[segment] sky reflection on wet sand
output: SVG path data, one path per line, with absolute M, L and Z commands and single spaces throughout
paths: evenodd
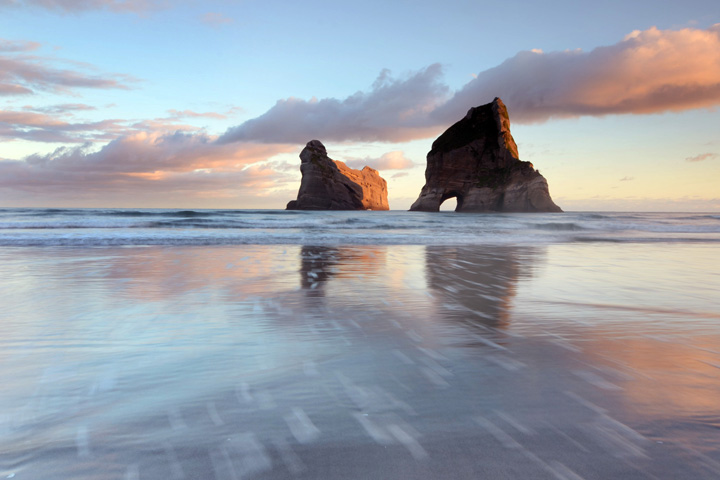
M 718 248 L 710 244 L 572 244 L 531 247 L 452 246 L 281 246 L 102 248 L 7 248 L 0 252 L 0 297 L 4 329 L 0 345 L 3 392 L 0 396 L 0 477 L 29 478 L 365 478 L 370 477 L 453 478 L 716 478 L 720 473 L 720 318 L 719 277 L 713 268 Z

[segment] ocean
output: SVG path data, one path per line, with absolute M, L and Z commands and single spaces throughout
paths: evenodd
M 457 214 L 453 212 L 323 212 L 262 210 L 69 209 L 0 209 L 0 246 L 101 246 L 295 244 L 320 245 L 424 245 L 539 244 L 588 242 L 720 242 L 720 214 L 652 213 L 621 213 L 571 212 L 559 214 Z
M 558 214 L 478 214 L 402 212 L 293 212 L 266 210 L 51 209 L 0 209 L 0 478 L 81 480 L 350 478 L 717 479 L 720 475 L 720 214 L 570 212 Z

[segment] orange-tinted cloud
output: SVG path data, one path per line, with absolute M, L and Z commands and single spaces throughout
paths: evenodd
M 588 52 L 578 50 L 544 53 L 536 50 L 521 52 L 496 67 L 484 71 L 455 94 L 454 98 L 434 114 L 440 118 L 451 119 L 463 114 L 470 106 L 488 102 L 498 95 L 507 104 L 514 122 L 543 122 L 555 117 L 600 116 L 610 114 L 642 114 L 715 107 L 720 105 L 720 23 L 705 30 L 688 28 L 680 30 L 660 30 L 654 27 L 644 31 L 634 31 L 615 45 L 596 48 Z
M 45 198 L 61 197 L 65 199 L 81 197 L 87 200 L 103 201 L 113 194 L 129 203 L 150 195 L 159 201 L 173 202 L 212 198 L 235 197 L 242 194 L 261 195 L 264 190 L 281 187 L 295 177 L 262 163 L 277 154 L 293 150 L 291 146 L 244 143 L 221 145 L 214 142 L 214 137 L 202 133 L 153 131 L 133 133 L 119 137 L 95 152 L 91 143 L 76 147 L 62 147 L 49 154 L 36 154 L 21 160 L 0 160 L 0 190 L 7 198 L 31 194 L 40 194 Z
M 143 173 L 162 171 L 169 172 L 184 172 L 202 169 L 236 169 L 262 161 L 280 152 L 292 150 L 287 146 L 248 143 L 232 145 L 224 145 L 214 142 L 214 138 L 204 133 L 193 133 L 178 131 L 170 133 L 161 131 L 149 132 L 142 131 L 120 137 L 108 143 L 98 151 L 92 151 L 89 144 L 77 147 L 61 147 L 49 154 L 41 155 L 37 154 L 27 157 L 24 162 L 31 166 L 45 169 L 82 172 Z

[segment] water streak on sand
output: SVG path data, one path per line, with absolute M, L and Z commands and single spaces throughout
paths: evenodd
M 211 478 L 226 480 L 246 478 L 539 478 L 675 478 L 716 479 L 720 473 L 720 373 L 719 218 L 711 215 L 565 214 L 561 216 L 421 214 L 402 212 L 334 212 L 330 213 L 141 211 L 0 210 L 0 223 L 13 225 L 0 232 L 0 363 L 0 478 L 50 478 L 60 480 Z M 255 229 L 189 226 L 198 220 L 220 224 L 240 221 L 257 225 Z M 617 243 L 576 241 L 588 232 L 618 239 Z M 111 228 L 69 228 L 61 222 L 106 225 Z M 192 222 L 182 227 L 146 226 L 175 220 Z M 197 247 L 205 238 L 219 246 Z

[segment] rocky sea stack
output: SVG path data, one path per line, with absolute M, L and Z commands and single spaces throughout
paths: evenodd
M 302 179 L 297 198 L 287 204 L 286 210 L 389 210 L 387 184 L 377 171 L 367 166 L 360 170 L 356 170 L 348 167 L 343 162 L 330 159 L 323 144 L 317 140 L 310 140 L 300 154 Z
M 455 197 L 457 201 L 456 212 L 559 212 L 563 211 L 551 200 L 546 179 L 528 162 L 519 160 L 517 146 L 510 132 L 510 122 L 506 107 L 498 97 L 492 103 L 471 108 L 465 117 L 453 125 L 435 140 L 427 156 L 426 183 L 417 199 L 411 207 L 410 211 L 438 211 L 440 206 L 445 200 Z

